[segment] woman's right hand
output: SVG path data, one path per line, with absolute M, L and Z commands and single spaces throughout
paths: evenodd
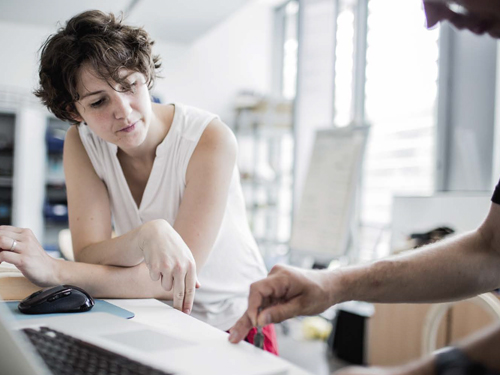
M 173 290 L 173 307 L 188 314 L 192 311 L 195 291 L 200 285 L 197 280 L 196 265 L 194 258 L 189 248 L 181 237 L 168 222 L 162 219 L 158 219 L 145 223 L 141 228 L 139 232 L 139 247 L 143 254 L 145 263 L 149 270 L 151 279 L 154 281 L 160 280 L 162 287 L 168 291 Z
M 42 287 L 51 286 L 59 284 L 57 277 L 58 273 L 58 266 L 60 262 L 48 255 L 30 229 L 21 228 L 10 226 L 0 226 L 0 263 L 5 262 L 15 265 L 23 274 L 27 278 L 33 283 Z

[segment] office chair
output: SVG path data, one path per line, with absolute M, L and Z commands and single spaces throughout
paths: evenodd
M 454 302 L 444 303 L 434 305 L 429 309 L 424 322 L 422 338 L 422 355 L 429 354 L 437 349 L 437 336 L 439 327 L 443 318 L 451 307 L 461 301 Z M 500 300 L 492 293 L 485 293 L 469 299 L 465 301 L 471 302 L 487 311 L 495 320 L 500 320 Z

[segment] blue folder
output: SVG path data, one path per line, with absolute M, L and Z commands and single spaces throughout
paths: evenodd
M 134 313 L 107 302 L 103 300 L 96 299 L 94 307 L 90 310 L 86 312 L 70 313 L 37 314 L 30 315 L 21 313 L 18 308 L 19 301 L 4 302 L 15 318 L 19 320 L 28 319 L 37 319 L 45 317 L 49 317 L 69 315 L 82 314 L 90 314 L 98 312 L 102 312 L 112 314 L 124 318 L 129 319 L 134 317 Z

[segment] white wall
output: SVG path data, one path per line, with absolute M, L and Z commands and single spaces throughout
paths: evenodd
M 443 184 L 440 189 L 446 191 L 489 191 L 493 181 L 498 180 L 499 176 L 492 176 L 495 100 L 496 67 L 497 63 L 496 54 L 497 42 L 489 36 L 477 36 L 467 31 L 459 31 L 452 29 L 449 38 L 449 45 L 440 53 L 447 53 L 447 67 L 439 72 L 443 75 L 440 84 L 446 85 L 447 95 L 446 103 L 440 102 L 440 106 L 445 106 L 444 123 L 438 125 L 444 126 L 444 130 L 440 135 L 439 145 L 447 151 L 443 163 Z
M 43 42 L 50 34 L 51 30 L 42 27 L 38 27 L 22 24 L 0 22 L 0 48 L 1 52 L 0 65 L 0 87 L 10 87 L 17 91 L 22 90 L 30 91 L 34 88 L 37 82 L 37 72 L 38 50 Z
M 172 49 L 159 44 L 157 50 L 162 56 L 165 63 L 172 65 L 164 70 L 164 79 L 157 83 L 156 91 L 161 94 L 163 100 L 167 102 L 178 101 L 205 109 L 220 115 L 223 121 L 231 125 L 234 115 L 232 107 L 235 95 L 241 90 L 252 90 L 268 94 L 271 90 L 272 51 L 273 35 L 273 7 L 267 1 L 253 1 L 248 4 L 200 38 L 192 45 L 186 49 Z
M 273 26 L 273 2 L 268 0 L 257 0 L 250 2 L 227 19 L 216 26 L 191 45 L 174 44 L 161 42 L 155 35 L 156 42 L 154 52 L 161 55 L 163 62 L 162 79 L 158 80 L 154 92 L 161 97 L 164 102 L 178 101 L 203 108 L 220 115 L 230 126 L 234 116 L 232 108 L 235 95 L 241 90 L 252 90 L 268 94 L 271 89 Z M 38 49 L 49 34 L 57 30 L 20 24 L 0 22 L 0 43 L 2 58 L 0 62 L 0 88 L 10 87 L 30 91 L 37 85 L 37 69 Z
M 493 143 L 493 157 L 492 174 L 491 189 L 497 184 L 500 177 L 500 47 L 500 42 L 496 41 L 496 47 L 497 53 L 496 68 L 497 76 L 496 74 L 495 97 L 495 121 Z

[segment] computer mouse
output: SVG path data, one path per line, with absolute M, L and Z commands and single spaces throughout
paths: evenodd
M 79 287 L 68 285 L 58 285 L 60 286 L 51 287 L 43 289 L 32 294 L 19 303 L 18 308 L 23 314 L 40 314 L 59 313 L 82 312 L 92 309 L 95 303 L 92 297 L 85 291 Z

